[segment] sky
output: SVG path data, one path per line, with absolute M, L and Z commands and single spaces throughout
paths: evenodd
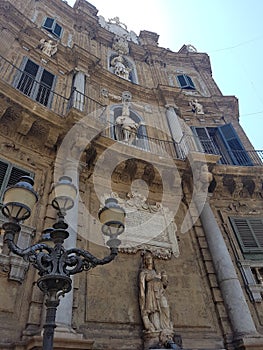
M 263 150 L 263 71 L 262 67 L 263 63 L 263 1 L 259 0 L 154 0 L 132 0 L 128 3 L 121 0 L 90 0 L 89 2 L 99 10 L 98 15 L 103 16 L 106 20 L 118 16 L 121 22 L 126 24 L 129 30 L 134 31 L 138 36 L 141 30 L 153 31 L 160 35 L 158 45 L 176 52 L 185 44 L 191 44 L 200 52 L 204 52 L 209 55 L 212 67 L 213 77 L 223 95 L 233 95 L 237 97 L 239 102 L 240 123 L 256 150 Z M 67 0 L 68 4 L 73 6 L 76 0 Z

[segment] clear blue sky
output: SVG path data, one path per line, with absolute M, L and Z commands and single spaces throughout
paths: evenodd
M 89 0 L 99 10 L 99 14 L 108 19 L 117 16 L 128 26 L 128 30 L 132 30 L 138 34 L 142 30 L 154 31 L 159 34 L 159 46 L 171 49 L 176 52 L 185 44 L 192 44 L 200 52 L 205 52 L 209 54 L 211 61 L 214 79 L 224 95 L 234 95 L 239 99 L 240 122 L 256 150 L 263 149 L 263 95 L 262 91 L 263 83 L 263 22 L 262 18 L 263 12 L 263 0 L 257 0 L 139 0 L 132 0 L 128 2 L 121 0 Z M 68 3 L 72 6 L 76 0 L 68 0 Z

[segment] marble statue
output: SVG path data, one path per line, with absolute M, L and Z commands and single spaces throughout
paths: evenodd
M 57 51 L 57 46 L 59 45 L 52 40 L 48 40 L 42 39 L 40 41 L 40 48 L 44 54 L 45 54 L 50 57 L 52 57 Z
M 197 114 L 203 115 L 204 113 L 203 107 L 202 104 L 199 103 L 197 99 L 196 99 L 192 101 L 189 102 L 191 103 L 189 103 L 192 108 L 193 112 L 195 112 Z
M 213 179 L 213 176 L 211 172 L 209 172 L 207 164 L 203 164 L 199 170 L 198 173 L 196 180 L 194 181 L 195 191 L 199 194 L 206 193 L 210 184 Z
M 165 334 L 173 332 L 173 325 L 170 319 L 170 312 L 169 307 L 165 293 L 168 284 L 168 280 L 165 271 L 158 273 L 155 268 L 152 254 L 147 251 L 143 257 L 143 267 L 139 275 L 139 300 L 141 315 L 143 321 L 144 327 L 146 332 L 161 332 Z
M 128 101 L 123 101 L 123 105 L 122 112 L 121 116 L 117 117 L 115 123 L 115 133 L 117 140 L 125 142 L 131 145 L 136 138 L 136 135 L 139 127 L 139 123 L 136 123 L 130 116 L 130 112 L 129 108 L 130 106 L 130 102 Z
M 115 74 L 120 77 L 127 80 L 131 80 L 129 78 L 130 71 L 131 73 L 131 69 L 125 66 L 123 57 L 120 55 L 119 55 L 115 57 L 111 60 L 111 66 L 113 67 L 114 71 Z

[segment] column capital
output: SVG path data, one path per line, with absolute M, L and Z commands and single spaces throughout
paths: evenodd
M 177 105 L 174 103 L 175 104 L 167 103 L 167 105 L 166 103 L 164 107 L 167 109 L 172 108 L 176 110 L 179 109 Z

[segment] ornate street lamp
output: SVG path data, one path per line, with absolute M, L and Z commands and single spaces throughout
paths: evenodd
M 110 198 L 105 201 L 105 205 L 99 212 L 99 218 L 102 224 L 102 233 L 109 237 L 107 244 L 110 248 L 110 254 L 102 259 L 97 258 L 87 251 L 76 248 L 66 250 L 63 246 L 64 240 L 68 238 L 69 234 L 67 230 L 69 225 L 64 220 L 67 211 L 73 207 L 77 194 L 77 190 L 70 177 L 66 176 L 61 177 L 58 182 L 54 185 L 52 193 L 52 206 L 56 209 L 58 218 L 53 227 L 46 230 L 50 235 L 50 239 L 54 243 L 52 247 L 44 243 L 39 243 L 24 249 L 19 248 L 14 241 L 15 236 L 20 232 L 21 228 L 19 222 L 29 218 L 33 207 L 38 200 L 38 196 L 33 187 L 34 183 L 33 179 L 27 176 L 23 176 L 16 185 L 9 187 L 4 194 L 2 213 L 9 220 L 2 225 L 5 232 L 4 241 L 12 252 L 22 257 L 29 262 L 37 269 L 40 276 L 37 282 L 38 288 L 47 295 L 45 304 L 47 309 L 43 337 L 43 350 L 52 350 L 53 346 L 54 330 L 56 326 L 55 322 L 56 312 L 60 297 L 71 290 L 72 284 L 71 275 L 111 262 L 117 255 L 119 246 L 121 242 L 118 237 L 124 230 L 125 211 L 119 206 L 116 199 Z

